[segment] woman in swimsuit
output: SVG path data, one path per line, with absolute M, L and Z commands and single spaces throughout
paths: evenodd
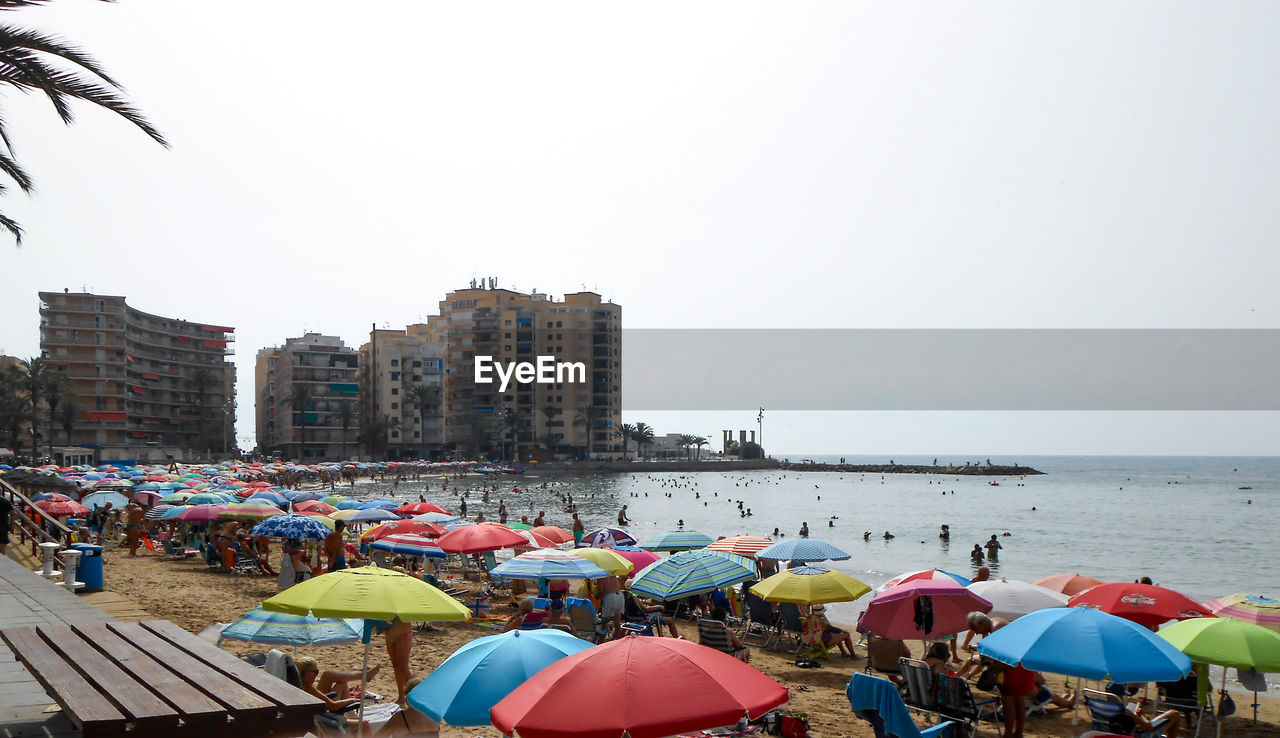
M 396 701 L 403 704 L 406 693 L 406 685 L 411 677 L 410 668 L 410 660 L 412 649 L 412 627 L 410 623 L 401 620 L 397 616 L 383 633 L 387 651 L 395 677 L 398 692 Z

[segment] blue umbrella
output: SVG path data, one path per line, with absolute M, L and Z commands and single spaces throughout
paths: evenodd
M 220 638 L 274 645 L 331 645 L 355 643 L 360 641 L 363 631 L 363 619 L 318 618 L 264 610 L 260 607 L 240 616 L 237 620 L 223 628 Z
M 1027 669 L 1097 680 L 1109 679 L 1123 683 L 1179 680 L 1191 669 L 1191 660 L 1170 643 L 1149 630 L 1126 619 L 1088 608 L 1047 608 L 1026 615 L 994 632 L 979 643 L 978 653 L 1008 664 L 1020 664 Z
M 640 545 L 641 549 L 657 551 L 672 551 L 698 549 L 714 543 L 714 539 L 707 535 L 693 530 L 688 531 L 676 530 L 666 532 Z
M 362 504 L 356 500 L 341 500 L 332 505 L 336 508 L 341 510 L 352 509 L 360 509 Z
M 188 509 L 187 506 L 178 505 L 176 506 L 165 506 L 169 509 L 164 510 L 158 519 L 165 520 L 175 519 L 179 515 L 185 510 Z
M 417 516 L 413 516 L 413 519 L 440 524 L 460 520 L 457 516 L 436 512 L 429 512 Z
M 851 558 L 849 554 L 829 543 L 817 539 L 798 538 L 776 543 L 762 549 L 756 553 L 756 559 L 787 561 L 793 560 L 807 562 L 830 560 L 846 560 Z
M 547 666 L 565 657 L 592 647 L 591 643 L 555 629 L 524 631 L 516 630 L 473 640 L 457 650 L 407 695 L 409 704 L 435 720 L 458 726 L 490 725 L 490 709 L 528 679 Z
M 400 507 L 401 503 L 387 500 L 376 500 L 359 504 L 359 509 L 384 508 L 388 508 L 392 509 Z
M 217 504 L 224 504 L 229 501 L 219 494 L 213 493 L 200 493 L 192 496 L 187 500 L 187 504 L 194 505 Z
M 258 499 L 267 501 L 274 505 L 283 505 L 289 500 L 279 493 L 272 490 L 259 490 L 251 495 L 248 500 Z
M 383 508 L 371 508 L 360 510 L 355 514 L 350 517 L 345 519 L 347 523 L 367 522 L 393 520 L 399 520 L 400 516 Z
M 521 554 L 493 568 L 490 574 L 513 579 L 597 579 L 609 576 L 608 572 L 593 562 L 571 552 L 554 549 L 543 549 Z
M 368 547 L 372 550 L 413 557 L 445 559 L 447 555 L 444 551 L 429 543 L 429 539 L 419 536 L 415 536 L 422 539 L 422 543 L 406 543 L 403 538 L 413 534 L 404 534 L 404 536 L 391 536 L 371 542 Z
M 698 549 L 676 553 L 668 558 L 652 563 L 634 576 L 631 586 L 633 592 L 660 600 L 673 600 L 692 595 L 710 592 L 721 587 L 757 578 L 754 563 L 745 557 L 725 552 Z
M 128 505 L 129 501 L 125 496 L 119 493 L 110 491 L 93 492 L 80 500 L 80 504 L 92 510 L 102 507 L 109 503 L 114 508 L 122 508 Z
M 313 539 L 324 540 L 331 531 L 328 527 L 306 515 L 296 514 L 284 514 L 271 517 L 253 527 L 250 535 L 294 539 Z

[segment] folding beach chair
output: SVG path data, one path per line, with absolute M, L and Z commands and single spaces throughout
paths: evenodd
M 877 738 L 948 738 L 958 734 L 958 722 L 946 721 L 922 731 L 914 723 L 895 685 L 884 678 L 855 673 L 847 684 L 846 692 L 855 715 L 869 721 Z
M 920 712 L 935 721 L 941 718 L 937 698 L 937 678 L 926 661 L 902 657 L 899 661 L 901 675 L 907 692 L 904 701 L 908 709 Z
M 997 723 L 998 730 L 1000 719 L 999 709 L 1000 701 L 998 697 L 985 698 L 979 701 L 974 697 L 970 684 L 963 678 L 941 673 L 937 678 L 937 698 L 938 710 L 942 716 L 963 723 L 970 737 L 976 735 L 980 720 L 991 720 Z
M 748 591 L 745 596 L 748 613 L 748 620 L 739 637 L 745 642 L 768 648 L 778 635 L 778 628 L 781 615 L 773 607 L 771 603 Z M 751 643 L 750 638 L 757 635 L 762 638 L 761 643 Z

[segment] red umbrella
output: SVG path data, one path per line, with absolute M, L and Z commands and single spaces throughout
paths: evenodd
M 420 515 L 430 512 L 434 512 L 451 515 L 451 512 L 431 503 L 421 502 L 415 502 L 406 504 L 394 509 L 395 513 L 403 515 Z
M 91 511 L 87 508 L 74 501 L 66 500 L 57 500 L 47 499 L 42 501 L 34 502 L 35 506 L 48 515 L 55 517 L 72 516 L 78 517 L 88 515 Z
M 659 738 L 685 732 L 734 725 L 744 716 L 754 719 L 789 700 L 788 690 L 771 678 L 731 656 L 686 640 L 633 636 L 609 642 L 560 659 L 534 675 L 490 709 L 491 723 L 505 734 L 529 738 L 616 738 L 625 735 L 635 738 Z
M 1060 574 L 1048 576 L 1037 580 L 1031 583 L 1066 595 L 1070 597 L 1080 593 L 1092 587 L 1102 584 L 1101 580 L 1077 574 Z
M 315 500 L 309 500 L 294 504 L 293 508 L 297 512 L 314 512 L 327 515 L 334 512 L 338 509 L 331 505 Z
M 530 541 L 516 531 L 503 525 L 487 522 L 459 527 L 437 538 L 437 545 L 448 553 L 461 553 L 465 554 L 478 553 L 519 546 L 528 546 Z
M 361 540 L 365 542 L 371 542 L 389 535 L 411 533 L 429 537 L 436 537 L 442 535 L 446 532 L 444 528 L 436 524 L 419 520 L 398 520 L 387 522 L 372 528 L 361 536 Z
M 556 544 L 573 541 L 573 534 L 557 526 L 547 525 L 534 527 L 531 532 L 535 535 L 548 540 Z
M 1090 607 L 1124 618 L 1144 626 L 1153 627 L 1171 620 L 1182 620 L 1200 617 L 1214 617 L 1213 613 L 1202 605 L 1176 591 L 1153 585 L 1117 582 L 1100 584 L 1072 597 L 1068 604 L 1073 607 Z
M 988 612 L 993 608 L 991 603 L 950 579 L 920 579 L 903 583 L 880 593 L 871 601 L 858 625 L 859 631 L 884 638 L 900 640 L 915 639 L 925 640 L 955 634 L 967 629 L 967 616 L 972 611 Z

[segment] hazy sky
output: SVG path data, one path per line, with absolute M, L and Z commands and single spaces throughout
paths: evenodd
M 622 304 L 627 327 L 1280 327 L 1275 234 L 1280 233 L 1280 44 L 1280 5 L 1273 3 L 652 3 L 194 2 L 57 0 L 47 7 L 0 16 L 71 38 L 101 60 L 175 146 L 168 152 L 107 113 L 81 106 L 79 123 L 65 129 L 41 99 L 4 91 L 4 116 L 40 190 L 0 201 L 29 231 L 22 250 L 1 246 L 0 351 L 25 356 L 38 352 L 37 290 L 69 288 L 125 295 L 141 310 L 237 327 L 242 444 L 252 435 L 251 364 L 256 349 L 312 329 L 362 343 L 372 322 L 398 327 L 431 314 L 446 291 L 491 274 L 505 286 L 560 294 L 587 286 Z M 1277 415 L 813 414 L 768 430 L 771 450 L 826 452 L 1067 452 L 1274 453 Z M 661 432 L 754 426 L 754 412 L 645 415 Z

